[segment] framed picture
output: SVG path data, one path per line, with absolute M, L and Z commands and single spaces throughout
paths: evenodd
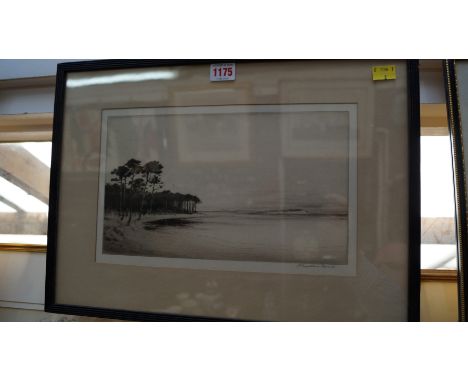
M 53 144 L 46 291 L 46 311 L 135 320 L 403 321 L 419 319 L 419 102 L 417 62 L 395 61 L 397 79 L 373 81 L 372 69 L 389 63 L 374 61 L 235 61 L 235 80 L 212 81 L 210 65 L 218 61 L 107 61 L 65 63 L 58 66 Z
M 467 278 L 465 270 L 465 264 L 468 257 L 467 247 L 468 243 L 468 228 L 466 210 L 467 212 L 467 201 L 466 197 L 467 183 L 467 169 L 465 163 L 465 151 L 464 149 L 467 145 L 468 133 L 467 129 L 468 123 L 468 61 L 464 60 L 444 60 L 444 66 L 445 84 L 447 104 L 448 122 L 451 141 L 452 155 L 452 160 L 454 172 L 454 180 L 456 203 L 455 203 L 457 243 L 458 285 L 458 297 L 459 321 L 466 321 L 467 313 L 465 285 Z

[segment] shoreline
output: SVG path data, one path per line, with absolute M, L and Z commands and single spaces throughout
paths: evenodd
M 125 218 L 121 221 L 117 215 L 107 216 L 104 225 L 102 253 L 111 255 L 187 258 L 221 260 L 237 260 L 316 264 L 346 264 L 348 243 L 347 236 L 348 226 L 346 217 L 338 216 L 295 215 L 285 217 L 277 214 L 269 215 L 260 214 L 256 216 L 242 213 L 210 213 L 178 214 L 170 213 L 142 216 L 141 220 L 134 220 L 127 226 Z

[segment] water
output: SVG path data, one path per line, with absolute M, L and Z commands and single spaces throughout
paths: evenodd
M 173 214 L 148 216 L 128 227 L 116 217 L 106 217 L 104 229 L 104 253 L 109 254 L 123 254 L 127 255 L 221 260 L 244 260 L 273 262 L 314 263 L 340 265 L 347 264 L 347 245 L 348 239 L 347 216 L 339 215 L 322 215 L 299 213 L 289 213 L 204 212 L 192 215 Z M 110 235 L 111 230 L 119 233 Z

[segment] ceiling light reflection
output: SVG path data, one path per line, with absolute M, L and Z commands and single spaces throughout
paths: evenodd
M 101 85 L 112 84 L 122 82 L 137 82 L 153 80 L 169 80 L 174 79 L 178 77 L 178 71 L 174 70 L 160 70 L 156 71 L 147 72 L 139 73 L 130 73 L 110 75 L 106 75 L 97 77 L 87 78 L 67 79 L 67 87 L 73 88 L 86 86 Z

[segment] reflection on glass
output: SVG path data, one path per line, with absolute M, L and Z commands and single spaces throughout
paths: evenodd
M 46 244 L 47 236 L 48 198 L 51 152 L 51 142 L 23 142 L 21 143 L 0 143 L 0 243 L 39 244 Z
M 104 75 L 98 77 L 67 79 L 67 87 L 73 88 L 86 86 L 101 85 L 112 84 L 126 82 L 140 82 L 154 80 L 170 80 L 175 78 L 178 76 L 178 72 L 175 70 L 158 70 L 154 71 L 137 73 L 115 74 L 106 76 Z

